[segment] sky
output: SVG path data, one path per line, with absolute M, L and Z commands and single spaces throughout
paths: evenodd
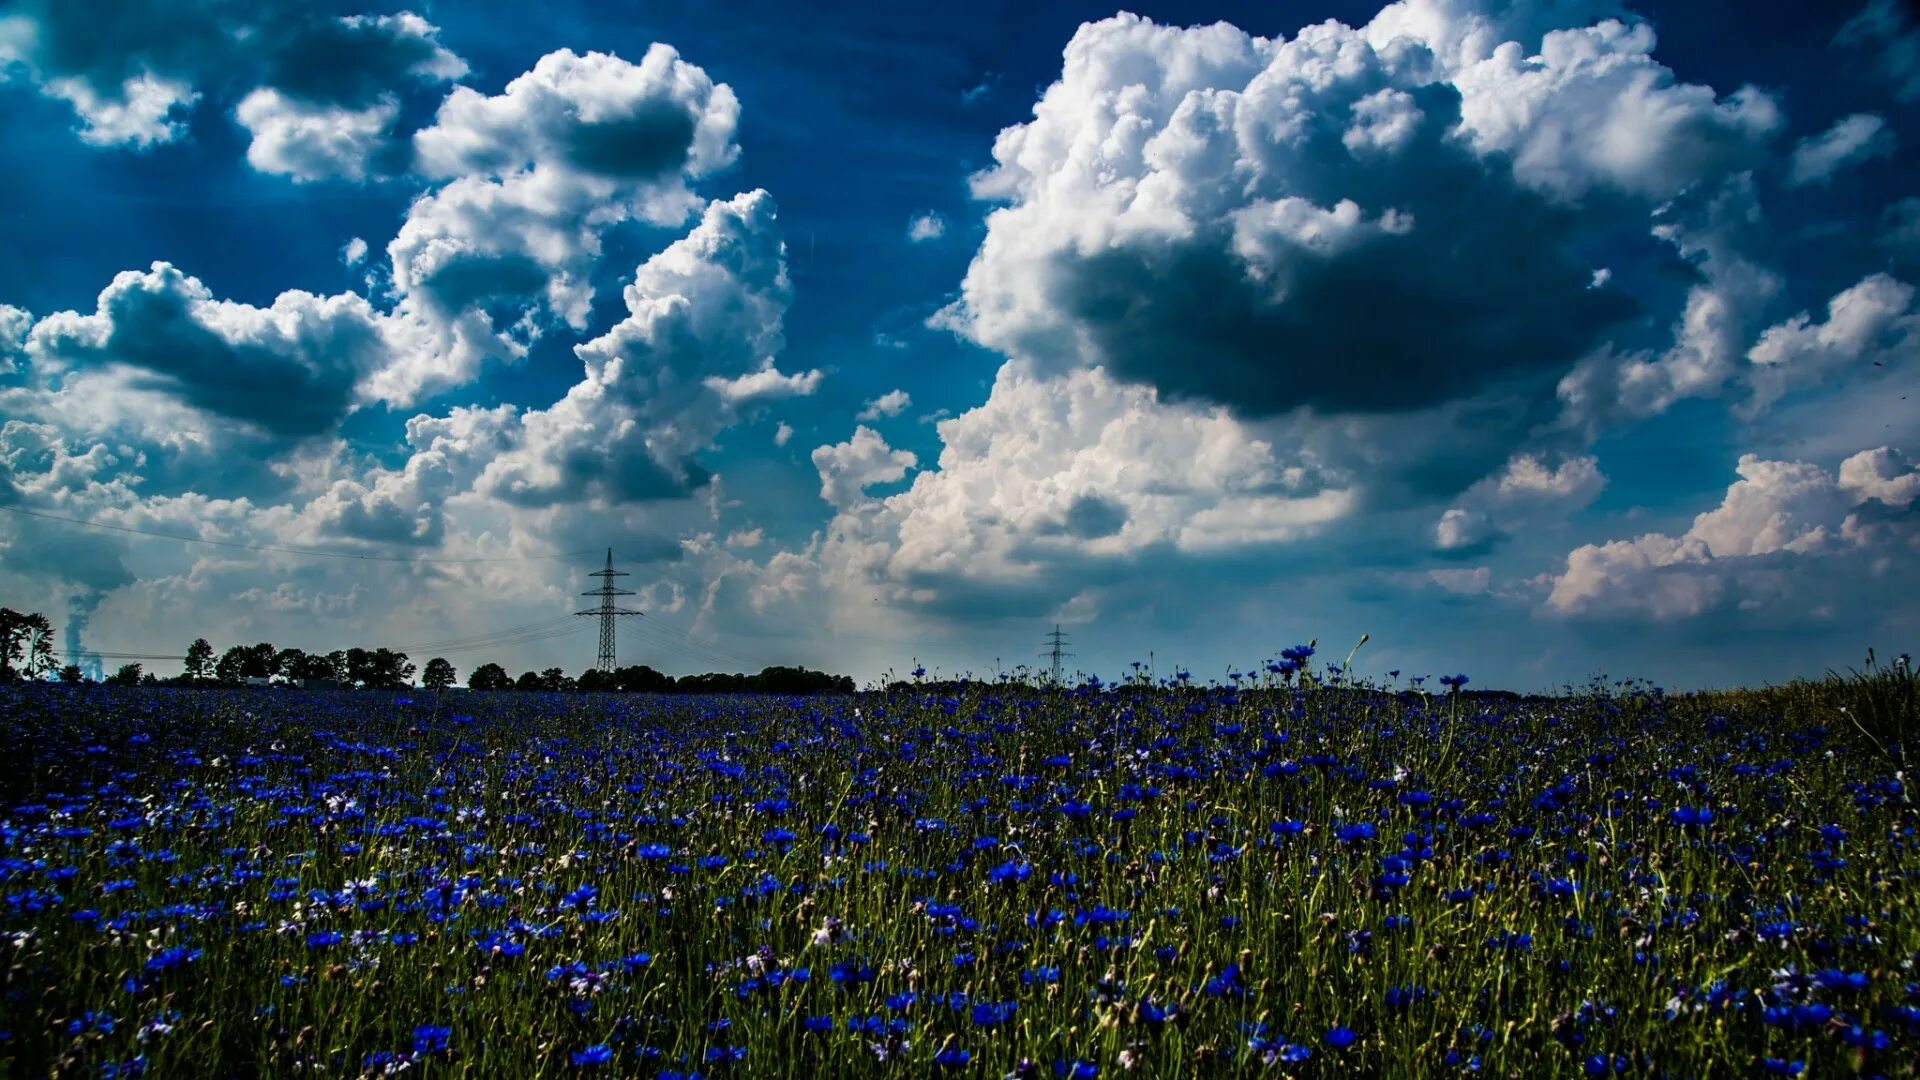
M 1678 688 L 1780 681 L 1910 649 L 1920 628 L 1920 12 L 1899 1 L 1596 0 L 972 5 L 966 18 L 926 5 L 631 3 L 310 4 L 293 0 L 24 0 L 0 16 L 0 604 L 49 614 L 72 658 L 179 655 L 193 638 L 319 650 L 387 644 L 473 666 L 588 668 L 597 647 L 584 593 L 610 548 L 628 589 L 618 659 L 675 673 L 796 663 L 868 679 L 911 670 L 980 675 L 1032 665 L 1058 625 L 1077 671 L 1223 677 L 1305 642 L 1376 677 L 1467 673 L 1475 684 L 1529 690 L 1631 676 Z

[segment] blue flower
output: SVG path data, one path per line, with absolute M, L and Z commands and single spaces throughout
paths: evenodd
M 601 1065 L 611 1061 L 614 1056 L 613 1050 L 605 1044 L 594 1044 L 582 1050 L 573 1052 L 570 1056 L 572 1064 L 579 1067 L 591 1067 Z
M 183 965 L 191 963 L 201 957 L 203 950 L 181 946 L 165 948 L 148 959 L 144 968 L 150 973 L 159 974 L 168 972 Z
M 1336 1051 L 1343 1051 L 1353 1044 L 1358 1038 L 1357 1034 L 1345 1026 L 1335 1026 L 1324 1033 L 1323 1040 Z
M 439 1025 L 428 1024 L 417 1026 L 413 1032 L 413 1054 L 428 1054 L 446 1050 L 451 1034 L 451 1027 Z

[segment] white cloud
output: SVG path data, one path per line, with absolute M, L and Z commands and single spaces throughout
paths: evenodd
M 1794 147 L 1786 180 L 1789 186 L 1824 185 L 1838 172 L 1875 157 L 1891 156 L 1897 141 L 1881 116 L 1871 113 L 1858 113 L 1843 118 L 1823 133 L 1803 139 Z
M 341 261 L 348 266 L 357 266 L 365 260 L 369 249 L 367 243 L 363 238 L 357 236 L 350 238 L 341 251 Z
M 792 437 L 795 430 L 787 423 L 782 421 L 777 424 L 773 440 L 776 447 L 785 447 Z
M 358 146 L 368 140 L 369 112 L 403 83 L 432 84 L 456 79 L 467 73 L 465 62 L 439 44 L 437 28 L 414 13 L 336 17 L 296 0 L 266 0 L 239 6 L 164 0 L 115 7 L 110 14 L 92 6 L 49 0 L 24 0 L 0 21 L 0 68 L 35 85 L 43 95 L 69 103 L 81 123 L 79 138 L 93 145 L 144 148 L 181 139 L 203 87 L 215 93 L 232 86 L 271 96 L 255 98 L 241 121 L 267 143 L 249 149 L 250 161 L 307 179 L 338 161 L 365 163 Z M 317 138 L 323 144 L 308 151 L 297 143 L 303 138 Z
M 1793 385 L 1811 383 L 1851 368 L 1856 378 L 1870 374 L 1876 364 L 1884 371 L 1910 362 L 1914 348 L 1920 345 L 1920 310 L 1914 309 L 1915 288 L 1878 272 L 1835 295 L 1827 305 L 1827 320 L 1816 325 L 1805 311 L 1766 330 L 1746 355 L 1753 365 L 1749 375 L 1753 391 L 1750 408 L 1757 410 L 1767 407 Z
M 865 488 L 877 484 L 897 481 L 918 463 L 913 452 L 891 448 L 879 433 L 861 424 L 847 442 L 817 446 L 810 455 L 821 479 L 821 498 L 837 507 L 849 506 L 865 498 Z
M 1656 533 L 1574 549 L 1561 573 L 1547 576 L 1546 611 L 1558 615 L 1639 615 L 1661 620 L 1697 617 L 1727 602 L 1749 611 L 1780 604 L 1801 583 L 1833 595 L 1844 576 L 1878 572 L 1873 550 L 1915 541 L 1911 528 L 1883 530 L 1868 502 L 1904 507 L 1920 496 L 1920 474 L 1900 471 L 1904 464 L 1885 447 L 1856 454 L 1840 464 L 1837 476 L 1809 463 L 1765 460 L 1749 453 L 1738 461 L 1738 480 L 1729 487 L 1720 505 L 1697 516 L 1688 530 L 1679 536 Z
M 708 475 L 691 459 L 750 402 L 811 392 L 821 377 L 817 371 L 788 376 L 772 366 L 782 343 L 781 324 L 791 294 L 773 200 L 763 190 L 712 203 L 694 230 L 638 267 L 624 294 L 629 316 L 600 337 L 576 346 L 586 377 L 553 406 L 526 412 L 517 447 L 491 461 L 480 481 L 482 491 L 532 506 L 594 498 L 620 502 L 681 496 L 705 483 Z
M 529 315 L 519 327 L 496 331 L 487 307 L 539 303 L 573 330 L 585 329 L 594 294 L 592 273 L 606 230 L 635 217 L 659 225 L 679 224 L 702 205 L 687 183 L 731 165 L 739 150 L 733 141 L 740 107 L 730 88 L 714 81 L 668 46 L 655 44 L 637 65 L 607 53 L 550 52 L 493 97 L 459 86 L 443 102 L 432 125 L 413 136 L 418 169 L 448 183 L 417 198 L 388 249 L 394 283 L 429 344 L 392 383 L 412 392 L 463 380 L 481 360 L 519 355 L 537 328 Z
M 1630 215 L 1756 162 L 1779 120 L 1771 98 L 1751 88 L 1720 98 L 1708 87 L 1680 82 L 1653 58 L 1650 28 L 1615 20 L 1545 32 L 1530 15 L 1485 16 L 1463 4 L 1394 4 L 1357 31 L 1329 21 L 1287 38 L 1254 38 L 1226 24 L 1175 30 L 1129 15 L 1083 25 L 1067 47 L 1061 75 L 1035 105 L 1033 119 L 1000 132 L 992 166 L 973 179 L 976 196 L 999 201 L 957 301 L 936 322 L 1048 372 L 1095 365 L 1174 397 L 1226 403 L 1247 416 L 1279 415 L 1304 405 L 1325 413 L 1399 413 L 1523 380 L 1548 384 L 1593 347 L 1630 306 L 1577 255 L 1582 229 L 1608 230 Z M 1544 14 L 1579 19 L 1611 6 L 1561 4 Z M 1571 217 L 1554 205 L 1589 199 L 1607 207 Z M 1395 296 L 1394 318 L 1375 317 L 1379 295 Z M 1433 357 L 1446 356 L 1447 379 L 1431 378 Z
M 1478 549 L 1521 524 L 1538 522 L 1547 515 L 1563 514 L 1589 504 L 1607 483 L 1594 456 L 1565 457 L 1557 466 L 1550 466 L 1543 456 L 1523 453 L 1514 455 L 1500 471 L 1475 483 L 1435 522 L 1434 547 L 1443 552 L 1464 552 Z
M 78 134 L 83 141 L 96 146 L 126 146 L 141 149 L 174 141 L 186 132 L 188 111 L 201 97 L 188 83 L 144 72 L 127 78 L 115 93 L 103 94 L 89 81 L 75 77 L 49 79 L 43 87 L 47 95 L 68 101 L 83 124 Z
M 406 424 L 406 443 L 412 452 L 401 468 L 355 470 L 355 475 L 335 478 L 300 511 L 302 531 L 325 537 L 338 536 L 384 544 L 437 546 L 446 539 L 445 507 L 449 499 L 469 490 L 490 459 L 510 446 L 518 424 L 515 407 L 504 405 L 491 409 L 457 407 L 444 417 L 416 416 Z
M 753 402 L 812 395 L 824 379 L 824 373 L 816 369 L 790 374 L 778 371 L 769 357 L 762 367 L 752 372 L 735 377 L 709 376 L 703 380 L 704 385 L 729 404 L 738 406 Z
M 1767 94 L 1748 86 L 1719 99 L 1710 87 L 1676 82 L 1673 73 L 1653 57 L 1655 37 L 1652 25 L 1609 19 L 1589 27 L 1554 30 L 1544 35 L 1539 53 L 1530 55 L 1518 41 L 1499 44 L 1488 57 L 1451 74 L 1461 93 L 1461 129 L 1480 153 L 1503 152 L 1512 156 L 1515 175 L 1530 185 L 1571 200 L 1597 187 L 1608 187 L 1653 199 L 1669 198 L 1702 179 L 1742 168 L 1754 160 L 1759 146 L 1781 125 L 1779 107 Z
M 268 309 L 215 298 L 202 282 L 161 261 L 146 271 L 123 271 L 99 296 L 95 313 L 59 312 L 39 320 L 27 338 L 26 349 L 42 377 L 100 369 L 123 373 L 130 388 L 162 391 L 199 410 L 230 418 L 271 434 L 302 437 L 327 432 L 354 406 L 359 380 L 387 361 L 392 345 L 386 320 L 358 295 L 319 296 L 298 290 L 283 292 Z
M 1661 414 L 1683 399 L 1720 395 L 1741 371 L 1740 358 L 1760 328 L 1769 304 L 1782 288 L 1781 278 L 1752 255 L 1765 228 L 1751 175 L 1742 172 L 1715 188 L 1692 192 L 1663 206 L 1652 232 L 1698 269 L 1699 280 L 1689 288 L 1681 315 L 1672 328 L 1672 343 L 1662 351 L 1617 353 L 1608 346 L 1588 355 L 1556 387 L 1563 406 L 1562 425 L 1592 434 L 1616 422 Z
M 985 403 L 937 425 L 944 445 L 936 467 L 920 472 L 905 492 L 845 507 L 829 527 L 819 555 L 825 579 L 846 596 L 924 606 L 965 605 L 974 597 L 1014 592 L 1065 599 L 1101 568 L 1159 551 L 1199 556 L 1260 549 L 1309 537 L 1357 508 L 1356 492 L 1335 484 L 1310 460 L 1282 461 L 1268 442 L 1221 409 L 1165 404 L 1150 389 L 1117 383 L 1099 369 L 1047 377 L 1013 361 L 1002 368 Z
M 915 215 L 909 222 L 907 232 L 908 239 L 915 244 L 939 239 L 945 234 L 947 225 L 944 217 L 936 212 L 930 211 L 923 214 Z
M 1606 482 L 1597 466 L 1597 458 L 1590 456 L 1568 458 L 1557 467 L 1549 468 L 1541 457 L 1528 454 L 1514 456 L 1503 473 L 1494 480 L 1492 495 L 1500 500 L 1550 499 L 1582 506 L 1598 494 Z
M 1476 549 L 1494 537 L 1496 533 L 1485 511 L 1452 506 L 1443 512 L 1434 529 L 1434 545 L 1438 550 L 1450 552 Z
M 266 86 L 249 93 L 235 109 L 236 120 L 252 134 L 246 158 L 257 171 L 287 176 L 299 183 L 334 178 L 361 181 L 367 177 L 370 159 L 386 141 L 399 109 L 398 101 L 389 96 L 361 110 L 311 104 L 292 98 Z
M 1920 471 L 1913 468 L 1903 455 L 1889 448 L 1882 447 L 1854 455 L 1843 461 L 1838 473 L 1838 487 L 1863 500 L 1872 499 L 1891 506 L 1908 506 L 1920 497 Z
M 862 421 L 867 421 L 898 416 L 911 405 L 911 397 L 906 391 L 896 388 L 876 398 L 868 400 L 855 419 Z
M 35 320 L 30 312 L 16 306 L 0 303 L 0 373 L 11 373 L 17 370 L 19 361 L 24 358 L 25 346 L 27 336 Z

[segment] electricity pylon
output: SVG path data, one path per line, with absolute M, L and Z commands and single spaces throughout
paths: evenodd
M 607 550 L 605 569 L 589 575 L 602 579 L 601 588 L 581 594 L 600 597 L 599 607 L 576 612 L 577 616 L 596 616 L 600 619 L 597 670 L 610 673 L 615 670 L 616 621 L 618 617 L 642 614 L 642 612 L 616 607 L 614 597 L 635 595 L 632 591 L 614 588 L 612 578 L 629 575 L 613 568 L 611 549 Z

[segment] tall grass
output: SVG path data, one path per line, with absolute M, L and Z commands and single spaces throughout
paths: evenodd
M 456 698 L 233 691 L 19 691 L 0 699 L 15 762 L 0 808 L 0 1073 L 8 1075 L 571 1075 L 1152 1075 L 1751 1075 L 1915 1072 L 1916 812 L 1896 765 L 1836 719 L 1837 700 L 1883 745 L 1897 694 L 1862 674 L 1746 695 L 1670 696 L 1638 683 L 1518 700 L 1266 676 L 1225 687 L 922 687 L 842 698 L 639 699 L 502 694 Z

